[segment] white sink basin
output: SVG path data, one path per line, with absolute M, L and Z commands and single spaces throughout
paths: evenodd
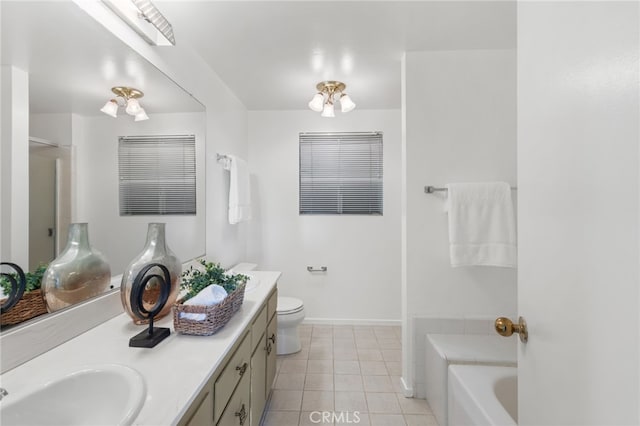
M 146 398 L 146 387 L 143 377 L 136 371 L 128 367 L 113 364 L 93 367 L 74 372 L 47 383 L 21 395 L 8 393 L 0 404 L 0 422 L 3 426 L 20 425 L 130 425 L 138 414 Z

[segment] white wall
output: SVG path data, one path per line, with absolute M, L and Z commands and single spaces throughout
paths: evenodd
M 254 211 L 249 244 L 249 259 L 259 264 L 261 268 L 283 271 L 283 275 L 279 282 L 280 295 L 296 297 L 303 299 L 308 320 L 344 321 L 354 323 L 372 321 L 398 321 L 400 317 L 400 139 L 400 110 L 361 110 L 357 109 L 347 114 L 337 112 L 335 118 L 327 119 L 309 110 L 297 111 L 249 111 L 249 159 L 252 176 Z M 299 133 L 321 131 L 383 131 L 384 179 L 384 216 L 299 215 Z M 307 266 L 328 266 L 327 274 L 312 274 L 305 270 Z
M 516 186 L 516 50 L 476 50 L 470 51 L 409 52 L 405 56 L 404 95 L 406 122 L 405 128 L 406 182 L 406 220 L 403 241 L 406 258 L 406 291 L 407 303 L 404 319 L 408 332 L 404 343 L 404 379 L 409 387 L 415 382 L 415 364 L 423 362 L 422 354 L 413 353 L 416 340 L 424 338 L 413 326 L 414 319 L 421 317 L 481 317 L 510 315 L 516 311 L 516 270 L 484 267 L 451 268 L 449 260 L 447 216 L 443 210 L 444 194 L 424 194 L 424 185 L 442 186 L 451 182 L 505 181 Z
M 1 118 L 0 130 L 1 134 L 0 147 L 0 193 L 1 197 L 0 214 L 0 260 L 14 262 L 26 269 L 28 268 L 29 204 L 29 140 L 29 77 L 25 71 L 11 66 L 0 66 Z
M 44 139 L 48 141 L 53 142 L 59 145 L 67 145 L 71 144 L 72 138 L 72 126 L 73 114 L 65 113 L 38 113 L 30 115 L 29 130 L 29 136 Z
M 167 244 L 182 261 L 205 254 L 205 236 L 202 231 L 205 226 L 205 173 L 204 169 L 205 113 L 174 113 L 169 114 L 154 114 L 148 121 L 136 122 L 129 115 L 122 115 L 116 119 L 106 116 L 83 117 L 84 130 L 82 139 L 74 139 L 77 173 L 77 222 L 89 222 L 90 243 L 106 256 L 111 266 L 113 276 L 121 273 L 128 264 L 143 248 L 146 240 L 147 224 L 151 222 L 166 223 Z M 183 135 L 192 134 L 196 135 L 197 211 L 195 216 L 170 215 L 166 216 L 119 216 L 118 140 L 119 136 L 164 135 Z

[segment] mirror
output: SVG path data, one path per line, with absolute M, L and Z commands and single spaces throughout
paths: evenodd
M 144 248 L 148 222 L 165 222 L 167 243 L 183 262 L 205 254 L 205 114 L 203 105 L 89 16 L 75 2 L 36 2 L 1 2 L 1 58 L 3 69 L 3 97 L 13 89 L 12 96 L 21 97 L 13 79 L 28 81 L 28 140 L 3 140 L 1 144 L 20 144 L 29 145 L 28 153 L 10 166 L 29 169 L 30 185 L 11 181 L 11 194 L 29 191 L 29 200 L 24 202 L 24 214 L 31 224 L 21 232 L 28 245 L 27 255 L 6 260 L 20 262 L 25 270 L 33 271 L 40 262 L 50 261 L 65 248 L 69 223 L 88 222 L 90 244 L 108 258 L 112 277 L 121 274 L 128 264 Z M 119 206 L 119 136 L 195 135 L 196 215 L 139 215 L 121 216 Z M 139 102 L 150 118 L 138 122 L 121 107 L 116 119 L 100 111 L 107 101 L 116 97 L 110 89 L 116 86 L 134 87 L 144 93 Z M 5 261 L 6 249 L 0 253 Z M 3 122 L 7 116 L 3 110 Z

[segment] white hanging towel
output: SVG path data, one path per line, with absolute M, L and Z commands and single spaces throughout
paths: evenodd
M 452 267 L 469 266 L 480 266 L 517 267 L 517 254 L 515 217 L 509 184 L 502 182 L 491 182 L 489 183 L 463 183 L 447 184 L 448 198 L 446 205 L 449 216 L 450 259 Z
M 247 163 L 242 159 L 232 155 L 227 155 L 224 161 L 224 168 L 230 171 L 229 204 L 228 211 L 228 219 L 230 224 L 236 224 L 240 222 L 251 220 L 250 177 Z

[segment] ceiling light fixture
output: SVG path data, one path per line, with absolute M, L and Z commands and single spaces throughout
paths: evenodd
M 172 26 L 165 17 L 150 0 L 103 0 L 104 3 L 144 39 L 147 43 L 157 46 L 167 46 L 176 44 Z
M 344 91 L 347 87 L 344 83 L 337 81 L 324 81 L 317 84 L 315 89 L 319 90 L 308 104 L 309 108 L 316 112 L 322 112 L 321 117 L 335 117 L 335 110 L 334 105 L 336 101 L 340 102 L 342 112 L 345 113 L 354 109 L 356 105 Z
M 121 86 L 111 88 L 112 92 L 116 95 L 116 99 L 111 99 L 99 110 L 112 117 L 116 118 L 117 116 L 118 107 L 124 107 L 126 113 L 135 117 L 135 121 L 141 121 L 148 120 L 149 118 L 144 109 L 140 104 L 138 99 L 143 97 L 145 95 L 140 90 L 133 88 Z

